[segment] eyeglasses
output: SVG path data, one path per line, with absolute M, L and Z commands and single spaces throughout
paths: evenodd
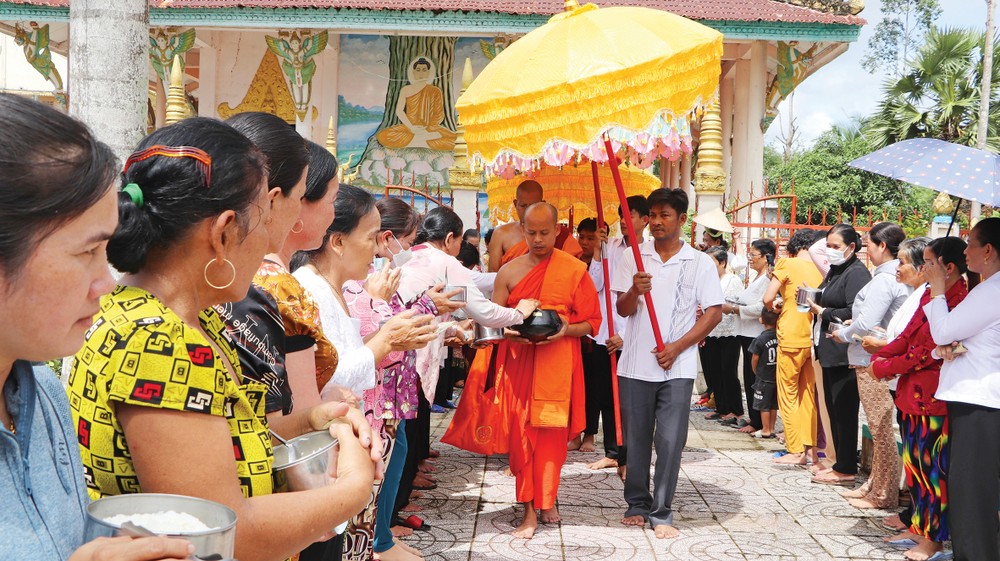
M 751 253 L 753 252 L 747 254 L 750 259 L 754 259 L 759 258 L 763 256 L 761 253 Z

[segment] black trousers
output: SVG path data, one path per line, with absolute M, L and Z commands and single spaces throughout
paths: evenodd
M 702 366 L 705 373 L 706 381 L 710 378 L 715 396 L 716 412 L 721 415 L 732 414 L 739 416 L 744 414 L 742 403 L 743 399 L 738 376 L 738 365 L 740 349 L 740 342 L 738 336 L 728 337 L 707 337 L 705 341 Z
M 404 423 L 408 447 L 404 465 L 393 511 L 393 521 L 398 517 L 400 509 L 408 504 L 410 495 L 413 490 L 413 484 L 418 471 L 419 462 L 429 457 L 430 419 L 430 405 L 422 392 L 418 392 L 418 404 L 417 417 Z
M 1000 561 L 1000 522 L 998 518 L 998 503 L 1000 499 L 1000 410 L 977 405 L 948 401 L 950 458 L 948 465 L 948 513 L 955 561 Z
M 709 350 L 708 340 L 706 339 L 705 345 L 700 345 L 698 348 L 699 357 L 704 377 L 706 387 L 705 394 L 710 395 L 716 392 L 713 378 L 714 372 L 710 372 L 710 362 L 708 350 Z
M 587 338 L 581 338 L 581 350 L 583 363 L 586 400 L 586 422 L 585 435 L 596 435 L 602 419 L 605 457 L 618 460 L 619 448 L 617 443 L 610 356 L 605 345 L 600 345 Z
M 752 353 L 748 350 L 754 339 L 753 337 L 740 336 L 738 339 L 742 352 L 743 366 L 742 370 L 743 384 L 746 406 L 749 418 L 749 424 L 758 431 L 762 429 L 762 422 L 760 412 L 753 408 L 753 386 L 757 380 L 752 365 Z
M 831 433 L 837 460 L 833 467 L 835 471 L 845 474 L 854 475 L 858 472 L 858 451 L 859 411 L 860 403 L 855 370 L 848 366 L 822 366 L 822 373 L 825 401 L 830 419 Z
M 453 396 L 454 383 L 457 378 L 454 365 L 454 348 L 448 346 L 447 353 L 447 357 L 445 361 L 444 366 L 440 369 L 438 381 L 436 387 L 434 404 L 441 406 L 445 406 L 447 401 L 451 400 Z

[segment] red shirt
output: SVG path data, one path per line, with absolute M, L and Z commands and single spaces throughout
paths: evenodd
M 923 308 L 930 300 L 930 289 L 923 294 L 919 307 L 901 334 L 872 356 L 871 368 L 876 378 L 889 378 L 899 375 L 895 401 L 897 408 L 903 413 L 915 415 L 942 416 L 947 414 L 946 402 L 934 398 L 938 385 L 942 360 L 933 358 L 932 353 L 936 346 L 932 338 L 928 321 Z M 947 292 L 945 296 L 949 309 L 953 309 L 969 293 L 964 280 L 959 280 Z

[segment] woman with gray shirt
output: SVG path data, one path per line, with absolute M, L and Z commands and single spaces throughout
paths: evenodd
M 896 273 L 900 263 L 898 259 L 899 246 L 906 234 L 898 224 L 882 221 L 871 228 L 866 245 L 869 258 L 875 268 L 872 279 L 858 293 L 853 301 L 851 323 L 833 333 L 833 338 L 840 343 L 848 343 L 848 359 L 851 367 L 855 369 L 859 396 L 866 415 L 874 445 L 871 476 L 861 488 L 844 494 L 855 508 L 893 509 L 898 505 L 898 490 L 899 458 L 892 426 L 894 404 L 887 385 L 873 377 L 870 366 L 871 355 L 862 347 L 861 340 L 875 328 L 885 329 L 896 312 L 906 299 L 910 291 L 909 287 L 897 281 Z
M 753 408 L 753 388 L 756 378 L 751 363 L 750 343 L 764 330 L 759 320 L 763 306 L 763 297 L 770 282 L 769 268 L 775 263 L 776 243 L 769 239 L 760 239 L 752 242 L 748 254 L 749 266 L 757 273 L 754 279 L 738 297 L 738 302 L 728 302 L 722 305 L 723 314 L 737 314 L 740 320 L 737 334 L 743 354 L 743 383 L 749 417 L 749 421 L 741 425 L 740 432 L 752 434 L 762 428 L 760 412 Z

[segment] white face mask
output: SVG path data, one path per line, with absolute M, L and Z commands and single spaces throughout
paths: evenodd
M 392 255 L 391 259 L 394 267 L 399 268 L 412 259 L 412 250 L 408 249 L 403 249 L 401 244 L 395 236 L 390 231 L 391 238 L 395 243 L 399 249 L 397 252 L 393 252 L 387 243 L 387 251 Z
M 846 251 L 839 250 L 827 247 L 826 250 L 826 255 L 831 265 L 837 266 L 842 264 L 846 262 L 847 258 Z

